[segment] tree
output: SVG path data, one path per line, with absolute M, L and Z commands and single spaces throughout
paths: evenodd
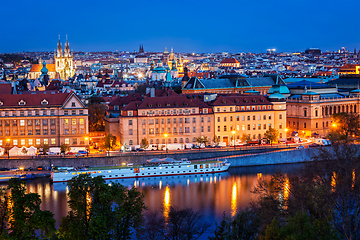
M 60 147 L 60 152 L 64 154 L 69 151 L 72 149 L 68 146 L 70 145 L 65 144 L 61 144 Z
M 141 149 L 145 150 L 149 147 L 149 143 L 147 139 L 145 138 L 144 137 L 141 141 L 140 146 Z
M 250 140 L 250 136 L 247 134 L 243 133 L 241 137 L 241 140 L 243 143 L 251 141 Z
M 214 134 L 213 140 L 213 144 L 216 146 L 218 146 L 220 141 L 219 137 L 215 135 Z
M 49 145 L 47 144 L 41 144 L 39 148 L 40 152 L 41 152 L 42 149 L 42 153 L 45 154 L 49 151 Z
M 88 105 L 89 117 L 89 128 L 90 132 L 97 131 L 104 131 L 105 129 L 105 124 L 104 119 L 106 111 L 105 106 L 102 102 L 104 102 L 105 101 L 101 98 L 92 97 L 90 100 L 90 104 Z
M 206 145 L 208 141 L 208 140 L 206 136 L 200 136 L 202 137 L 197 137 L 195 138 L 197 143 L 198 143 L 200 147 L 201 144 L 204 144 L 206 147 Z
M 268 143 L 272 144 L 272 143 L 277 141 L 279 135 L 279 131 L 277 129 L 273 128 L 270 127 L 265 133 L 264 136 Z
M 27 154 L 28 150 L 27 151 L 26 147 L 23 147 L 21 150 L 21 151 L 25 156 Z
M 65 239 L 130 239 L 134 227 L 138 225 L 142 218 L 142 213 L 145 208 L 143 199 L 144 195 L 134 188 L 129 189 L 117 183 L 106 184 L 105 180 L 101 177 L 92 178 L 89 174 L 81 174 L 71 180 L 68 184 L 69 191 L 68 194 L 69 199 L 68 203 L 71 210 L 66 217 L 62 219 L 59 230 L 59 237 Z
M 360 136 L 360 124 L 359 115 L 356 113 L 350 113 L 343 112 L 339 113 L 333 114 L 331 118 L 332 122 L 332 130 L 329 134 L 329 139 L 333 141 L 334 142 L 343 141 L 347 141 L 352 140 Z
M 10 190 L 9 201 L 8 219 L 9 227 L 9 231 L 8 236 L 12 239 L 33 239 L 50 238 L 54 234 L 56 230 L 55 225 L 56 221 L 53 217 L 53 214 L 49 211 L 44 211 L 40 210 L 41 199 L 39 195 L 35 193 L 26 193 L 25 182 L 22 182 L 18 179 L 10 179 L 7 189 Z
M 102 147 L 107 150 L 108 150 L 109 153 L 109 151 L 114 149 L 116 144 L 116 137 L 111 134 L 106 134 L 102 140 Z

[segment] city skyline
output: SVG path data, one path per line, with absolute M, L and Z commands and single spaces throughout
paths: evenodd
M 144 45 L 145 51 L 161 52 L 166 48 L 174 48 L 174 52 L 265 52 L 269 48 L 274 48 L 281 52 L 303 51 L 308 48 L 313 47 L 319 48 L 323 51 L 335 51 L 345 46 L 351 51 L 355 48 L 360 49 L 360 33 L 356 31 L 357 17 L 356 10 L 360 6 L 360 2 L 354 0 L 348 3 L 352 8 L 339 8 L 334 11 L 334 7 L 338 2 L 330 1 L 325 5 L 319 1 L 288 2 L 283 1 L 269 2 L 263 0 L 255 2 L 237 2 L 227 1 L 222 4 L 214 1 L 198 2 L 183 1 L 180 5 L 173 2 L 154 2 L 150 3 L 146 1 L 124 2 L 104 1 L 100 4 L 94 1 L 79 2 L 65 1 L 61 3 L 49 1 L 43 1 L 31 2 L 23 0 L 14 2 L 7 2 L 2 4 L 5 10 L 0 17 L 2 24 L 2 32 L 7 36 L 0 39 L 0 52 L 45 51 L 53 51 L 61 34 L 61 42 L 65 43 L 65 36 L 68 35 L 71 49 L 75 51 L 138 51 L 139 45 Z

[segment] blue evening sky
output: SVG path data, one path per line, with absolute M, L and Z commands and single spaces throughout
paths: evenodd
M 360 51 L 360 23 L 359 19 L 360 0 L 354 0 L 343 1 L 333 0 L 324 1 L 320 0 L 250 0 L 246 1 L 212 0 L 185 0 L 181 1 L 171 0 L 166 1 L 154 0 L 91 0 L 85 1 L 71 0 L 45 0 L 5 0 L 0 3 L 0 19 L 1 25 L 0 52 L 31 51 L 50 51 L 55 49 L 59 33 L 63 44 L 67 33 L 71 49 L 75 51 L 91 51 L 114 50 L 138 51 L 140 43 L 144 45 L 145 51 L 163 51 L 165 47 L 173 47 L 175 52 L 264 52 L 269 48 L 275 48 L 281 52 L 303 51 L 310 47 L 319 47 L 322 51 L 331 50 L 336 50 L 343 46 L 352 51 L 356 48 Z

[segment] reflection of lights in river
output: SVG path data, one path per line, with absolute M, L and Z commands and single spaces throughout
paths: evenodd
M 187 185 L 189 185 L 190 181 L 190 179 L 187 179 Z
M 233 218 L 236 214 L 237 210 L 237 187 L 236 182 L 234 182 L 232 188 L 231 206 L 231 215 Z
M 159 189 L 163 188 L 162 187 L 162 181 L 159 181 Z
M 336 174 L 334 171 L 331 179 L 331 185 L 333 189 L 331 190 L 334 191 L 335 191 L 336 183 Z
M 355 169 L 353 169 L 352 174 L 352 190 L 354 188 L 355 182 Z
M 215 184 L 217 179 L 216 176 L 214 176 L 214 182 Z
M 262 177 L 262 173 L 258 173 L 257 176 L 258 179 Z
M 169 186 L 166 186 L 164 198 L 164 217 L 166 222 L 168 217 L 169 216 L 170 206 L 170 191 Z
M 289 178 L 287 176 L 285 179 L 284 187 L 283 192 L 284 190 L 283 201 L 286 202 L 288 200 L 290 188 Z M 285 203 L 284 205 L 284 209 L 287 209 L 287 205 Z
M 87 192 L 86 195 L 86 209 L 87 219 L 89 219 L 91 212 L 91 204 L 92 200 L 91 197 L 90 192 Z

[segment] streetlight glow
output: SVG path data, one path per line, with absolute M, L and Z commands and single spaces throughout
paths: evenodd
M 167 139 L 168 135 L 169 134 L 165 133 L 164 134 L 166 145 L 166 154 L 168 152 L 167 143 Z

